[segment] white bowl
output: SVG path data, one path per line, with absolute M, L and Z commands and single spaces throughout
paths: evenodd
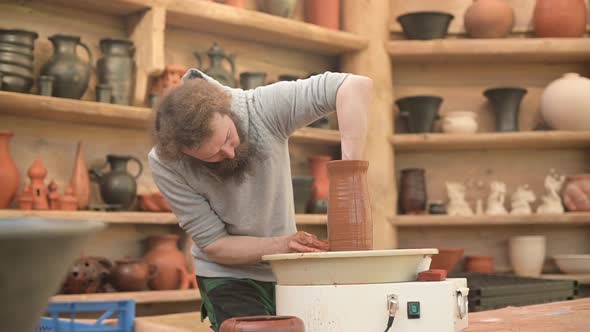
M 417 273 L 429 268 L 430 256 L 438 253 L 438 249 L 402 249 L 396 250 L 348 251 L 312 253 L 301 253 L 270 255 L 263 256 L 262 259 L 270 262 L 273 271 L 279 285 L 323 285 L 346 284 L 364 284 L 417 281 Z
M 590 273 L 590 254 L 572 254 L 570 255 L 555 255 L 554 258 L 559 268 L 563 273 L 568 274 L 585 274 Z

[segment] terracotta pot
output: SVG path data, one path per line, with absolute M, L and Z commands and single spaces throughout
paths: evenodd
M 150 288 L 156 290 L 167 290 L 186 289 L 189 287 L 190 277 L 188 273 L 184 256 L 182 252 L 178 249 L 177 244 L 179 236 L 170 234 L 168 235 L 153 236 L 148 239 L 149 247 L 148 251 L 143 258 L 146 263 L 157 266 L 158 271 L 158 275 L 149 281 Z
M 332 160 L 331 156 L 318 155 L 309 159 L 310 169 L 311 167 L 311 173 L 314 179 L 310 203 L 309 212 L 319 214 L 325 214 L 327 211 L 327 205 L 329 197 L 329 181 L 327 167 L 328 162 Z
M 84 157 L 82 142 L 78 142 L 71 179 L 70 180 L 70 185 L 77 199 L 78 210 L 84 210 L 88 208 L 90 199 L 90 181 L 88 171 L 88 167 Z
M 30 185 L 26 185 L 23 190 L 18 196 L 17 198 L 18 202 L 18 208 L 21 210 L 32 210 L 33 208 L 33 195 L 31 191 L 31 187 Z
M 61 291 L 66 294 L 71 294 L 92 293 L 103 292 L 111 274 L 112 264 L 109 260 L 103 257 L 81 257 L 74 262 L 66 277 Z
M 431 264 L 429 269 L 440 269 L 445 270 L 450 274 L 462 257 L 464 252 L 464 248 L 460 247 L 455 248 L 438 248 L 440 254 L 433 255 Z
M 519 125 L 518 124 L 520 106 L 523 99 L 527 92 L 527 90 L 522 88 L 503 87 L 501 88 L 494 88 L 484 91 L 484 95 L 488 98 L 489 103 L 490 103 L 495 114 L 496 126 L 496 131 L 501 132 L 507 132 L 518 131 Z
M 330 186 L 330 197 L 328 209 L 328 239 L 331 251 L 368 250 L 373 250 L 373 227 L 367 181 L 368 161 L 356 160 L 345 160 L 341 161 L 332 161 L 327 164 Z
M 165 91 L 171 88 L 180 84 L 182 76 L 188 71 L 188 67 L 183 66 L 179 65 L 167 65 L 161 75 L 157 77 L 152 78 L 151 83 L 151 91 L 153 94 L 160 95 Z
M 129 259 L 127 260 L 117 260 L 116 265 L 113 269 L 111 279 L 116 289 L 120 291 L 142 291 L 148 289 L 148 280 L 152 279 L 158 275 L 158 269 L 155 265 L 149 264 L 139 259 Z
M 0 190 L 0 209 L 4 209 L 8 208 L 15 197 L 17 191 L 20 183 L 20 175 L 16 165 L 10 153 L 9 146 L 10 139 L 15 134 L 10 131 L 0 131 L 0 187 L 3 190 Z
M 257 0 L 257 6 L 258 10 L 269 14 L 283 17 L 290 18 L 293 14 L 298 0 Z
M 399 205 L 400 209 L 403 214 L 425 214 L 427 207 L 427 196 L 425 174 L 425 169 L 405 169 L 401 170 Z
M 156 192 L 151 195 L 152 197 L 152 201 L 157 205 L 159 210 L 165 212 L 171 212 L 171 209 L 169 205 L 162 194 L 160 192 Z
M 515 18 L 513 8 L 504 0 L 474 0 L 474 3 L 466 10 L 464 17 L 464 24 L 466 32 L 473 38 L 503 38 L 509 35 L 513 28 L 515 23 Z
M 544 121 L 552 128 L 558 130 L 573 130 L 580 131 L 590 130 L 590 100 L 588 97 L 590 94 L 590 79 L 583 77 L 575 73 L 567 73 L 563 77 L 552 82 L 545 89 L 541 97 L 541 111 Z M 563 105 L 569 105 L 564 108 Z
M 220 332 L 305 332 L 304 322 L 300 318 L 291 316 L 253 316 L 251 317 L 236 317 L 225 320 L 220 327 Z
M 514 272 L 517 276 L 530 277 L 538 277 L 541 273 L 545 259 L 546 243 L 546 238 L 543 236 L 520 236 L 516 237 L 512 237 L 509 242 L 509 255 L 511 264 Z
M 472 112 L 462 111 L 453 111 L 446 114 L 442 122 L 442 128 L 443 132 L 448 133 L 453 133 L 462 134 L 473 133 L 477 132 L 478 126 L 476 119 L 476 113 Z
M 491 273 L 495 272 L 494 271 L 494 263 L 493 256 L 467 256 L 465 262 L 465 272 Z
M 545 0 L 537 0 L 534 12 L 533 22 L 535 33 L 537 37 L 581 37 L 585 34 L 588 16 L 585 0 L 569 0 L 565 1 Z
M 306 0 L 305 4 L 306 18 L 307 22 L 331 29 L 340 30 L 340 0 Z
M 30 167 L 28 171 L 28 175 L 30 179 L 31 183 L 31 192 L 33 195 L 33 210 L 48 210 L 49 208 L 47 190 L 44 182 L 47 175 L 47 170 L 40 160 L 41 159 L 37 158 Z

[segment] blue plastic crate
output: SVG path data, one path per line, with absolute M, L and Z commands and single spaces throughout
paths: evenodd
M 124 301 L 107 301 L 85 302 L 53 302 L 49 304 L 47 311 L 50 317 L 46 317 L 42 318 L 36 332 L 134 332 L 135 307 L 135 303 L 132 299 Z M 83 322 L 76 322 L 76 314 L 83 312 L 94 312 L 103 314 L 93 323 Z M 104 320 L 116 317 L 118 322 L 117 326 L 107 326 L 103 324 Z M 69 315 L 69 319 L 59 318 L 60 315 Z

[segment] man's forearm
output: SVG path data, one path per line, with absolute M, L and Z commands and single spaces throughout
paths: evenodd
M 354 75 L 349 75 L 344 81 L 338 91 L 336 102 L 338 123 L 341 136 L 342 160 L 360 160 L 364 159 L 364 152 L 366 141 L 368 121 L 368 112 L 370 108 L 372 93 L 372 80 L 366 77 Z
M 204 252 L 208 255 L 209 259 L 219 264 L 230 265 L 255 264 L 261 261 L 262 256 L 270 254 L 277 254 L 290 252 L 288 245 L 290 236 L 261 238 L 257 237 L 241 236 L 228 236 L 221 238 L 204 248 Z

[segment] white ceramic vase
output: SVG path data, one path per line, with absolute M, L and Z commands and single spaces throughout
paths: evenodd
M 516 237 L 512 237 L 509 242 L 509 255 L 511 264 L 514 272 L 517 276 L 530 277 L 538 277 L 541 273 L 545 259 L 546 241 L 545 236 L 518 236 Z
M 590 130 L 590 79 L 581 76 L 575 73 L 567 73 L 561 78 L 549 84 L 544 91 L 541 97 L 541 113 L 546 123 L 552 128 L 558 130 L 570 130 L 579 131 Z
M 475 133 L 478 128 L 478 124 L 476 120 L 476 115 L 474 112 L 464 111 L 452 111 L 445 115 L 442 124 L 442 128 L 443 132 L 448 133 Z

